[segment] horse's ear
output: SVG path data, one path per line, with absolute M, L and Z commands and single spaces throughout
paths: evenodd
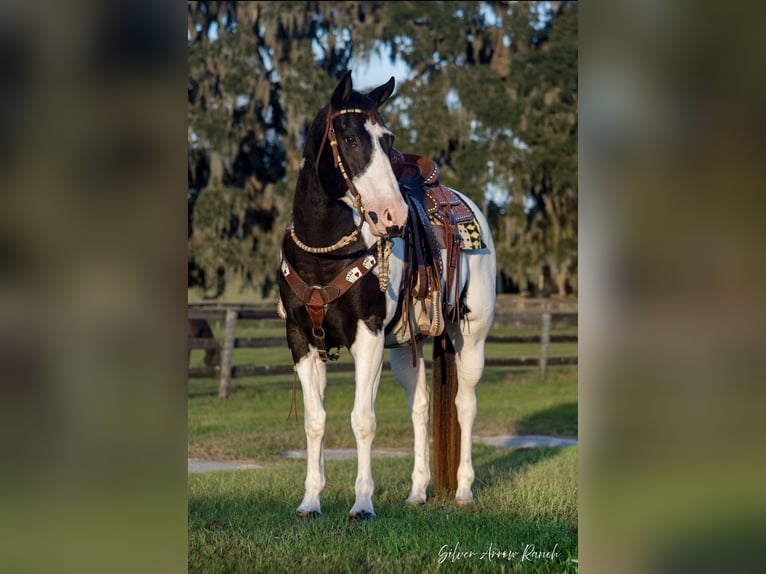
M 376 103 L 377 107 L 380 108 L 390 97 L 394 91 L 395 83 L 395 78 L 392 76 L 386 83 L 372 90 L 366 95 Z
M 332 95 L 331 100 L 332 107 L 339 110 L 348 99 L 351 93 L 353 87 L 352 84 L 351 71 L 349 70 L 344 73 L 339 82 Z

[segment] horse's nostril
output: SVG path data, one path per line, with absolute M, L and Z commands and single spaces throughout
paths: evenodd
M 378 220 L 378 217 L 376 213 L 377 212 L 369 211 L 367 212 L 373 224 L 377 224 Z
M 388 222 L 393 222 L 393 218 L 391 213 L 390 211 L 386 211 L 385 215 Z

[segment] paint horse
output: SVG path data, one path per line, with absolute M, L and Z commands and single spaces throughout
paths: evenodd
M 472 429 L 476 414 L 476 387 L 484 367 L 484 342 L 494 317 L 496 260 L 489 227 L 479 208 L 462 194 L 440 185 L 441 200 L 435 201 L 427 186 L 435 174 L 424 171 L 393 147 L 394 137 L 378 111 L 394 92 L 395 78 L 365 94 L 353 90 L 350 71 L 345 73 L 328 101 L 317 114 L 308 131 L 295 190 L 293 208 L 282 246 L 279 309 L 286 322 L 286 336 L 303 393 L 307 447 L 307 472 L 304 497 L 296 512 L 302 516 L 320 513 L 320 497 L 325 485 L 323 443 L 325 424 L 326 361 L 337 357 L 330 349 L 348 348 L 355 362 L 355 398 L 350 420 L 358 450 L 358 472 L 355 484 L 355 500 L 348 520 L 374 518 L 371 454 L 376 428 L 375 404 L 386 346 L 390 348 L 390 362 L 395 379 L 405 389 L 414 430 L 414 467 L 408 504 L 424 504 L 431 476 L 428 439 L 429 395 L 422 350 L 424 340 L 430 335 L 450 338 L 459 388 L 455 400 L 460 431 L 460 452 L 455 499 L 459 504 L 471 503 L 474 475 L 471 456 Z M 472 213 L 474 239 L 480 233 L 481 239 L 474 249 L 461 248 L 454 226 L 426 225 L 421 215 L 432 209 L 450 212 L 450 205 Z M 414 168 L 416 177 L 402 178 L 403 167 Z M 442 244 L 426 253 L 419 247 L 437 244 L 441 233 Z M 426 189 L 432 205 L 415 197 Z M 409 191 L 403 181 L 426 183 Z M 433 162 L 418 157 L 436 171 Z

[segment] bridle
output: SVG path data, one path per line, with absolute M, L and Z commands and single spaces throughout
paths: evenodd
M 346 108 L 333 112 L 329 104 L 323 137 L 316 157 L 314 169 L 319 178 L 319 162 L 326 142 L 329 142 L 333 156 L 333 164 L 340 172 L 353 199 L 353 209 L 360 215 L 360 222 L 351 233 L 342 237 L 332 245 L 324 247 L 311 247 L 300 241 L 295 233 L 292 220 L 288 227 L 292 239 L 299 248 L 310 253 L 327 253 L 335 251 L 350 244 L 356 240 L 360 232 L 365 218 L 365 214 L 360 194 L 347 172 L 339 152 L 335 129 L 332 124 L 337 117 L 352 113 L 364 115 L 375 125 L 379 122 L 375 112 L 358 108 Z
M 290 289 L 304 305 L 312 324 L 311 335 L 321 361 L 338 359 L 338 353 L 328 353 L 325 341 L 324 319 L 327 313 L 329 305 L 339 299 L 360 279 L 381 263 L 378 276 L 380 290 L 385 292 L 388 278 L 388 259 L 391 249 L 388 240 L 380 240 L 377 244 L 377 258 L 375 254 L 375 247 L 369 248 L 359 257 L 347 266 L 326 285 L 312 285 L 304 281 L 286 258 L 283 249 L 281 255 L 281 272 Z M 364 223 L 364 209 L 361 202 L 361 196 L 349 176 L 338 151 L 336 134 L 332 123 L 334 119 L 342 115 L 353 113 L 366 115 L 375 124 L 377 120 L 375 113 L 357 108 L 341 109 L 334 113 L 329 105 L 324 133 L 315 162 L 315 172 L 318 178 L 319 159 L 328 140 L 333 154 L 334 167 L 338 168 L 353 199 L 353 206 L 360 216 L 360 224 L 349 234 L 344 236 L 332 245 L 318 248 L 309 246 L 300 241 L 295 233 L 292 216 L 288 225 L 290 237 L 299 248 L 310 253 L 329 253 L 354 242 L 357 238 Z
M 361 202 L 361 197 L 353 182 L 349 177 L 339 153 L 337 139 L 335 130 L 332 124 L 335 119 L 340 116 L 354 113 L 367 116 L 373 125 L 377 124 L 378 120 L 375 113 L 368 110 L 364 110 L 360 108 L 346 108 L 333 112 L 331 106 L 328 111 L 324 134 L 319 150 L 315 164 L 315 172 L 318 177 L 319 161 L 326 141 L 329 141 L 333 155 L 334 166 L 339 170 L 354 200 L 354 207 L 364 221 L 364 209 Z
M 303 281 L 284 255 L 284 248 L 281 253 L 281 271 L 291 290 L 303 303 L 312 321 L 312 336 L 322 361 L 337 358 L 337 354 L 329 354 L 325 345 L 323 323 L 329 304 L 341 297 L 355 282 L 375 267 L 379 268 L 378 279 L 380 292 L 387 291 L 389 260 L 392 244 L 391 239 L 380 237 L 376 245 L 365 251 L 362 256 L 345 268 L 327 285 L 309 285 Z M 301 250 L 315 254 L 331 253 L 356 241 L 364 221 L 364 209 L 361 202 L 361 196 L 349 177 L 339 153 L 336 135 L 332 122 L 339 116 L 353 113 L 367 116 L 374 125 L 379 121 L 374 112 L 357 108 L 348 108 L 333 112 L 328 104 L 328 113 L 323 136 L 315 162 L 315 172 L 318 178 L 319 160 L 324 149 L 325 142 L 329 141 L 333 156 L 334 165 L 340 172 L 353 199 L 353 207 L 360 216 L 360 222 L 350 234 L 344 236 L 332 245 L 324 247 L 312 247 L 303 243 L 296 235 L 292 215 L 288 225 L 288 229 L 291 239 Z

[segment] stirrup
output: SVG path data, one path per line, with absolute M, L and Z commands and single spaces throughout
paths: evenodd
M 430 302 L 431 306 L 431 327 L 429 331 L 429 336 L 440 336 L 444 330 L 444 324 L 441 300 L 441 292 L 437 290 L 431 293 L 427 298 Z
M 413 303 L 413 309 L 416 311 L 418 331 L 420 335 L 429 335 L 432 327 L 429 315 L 428 307 L 425 299 L 416 299 Z
M 417 325 L 419 333 L 426 336 L 437 336 L 441 335 L 444 329 L 444 323 L 441 302 L 441 293 L 438 291 L 433 291 L 427 295 L 425 299 L 418 299 L 414 301 L 412 306 L 417 316 Z

